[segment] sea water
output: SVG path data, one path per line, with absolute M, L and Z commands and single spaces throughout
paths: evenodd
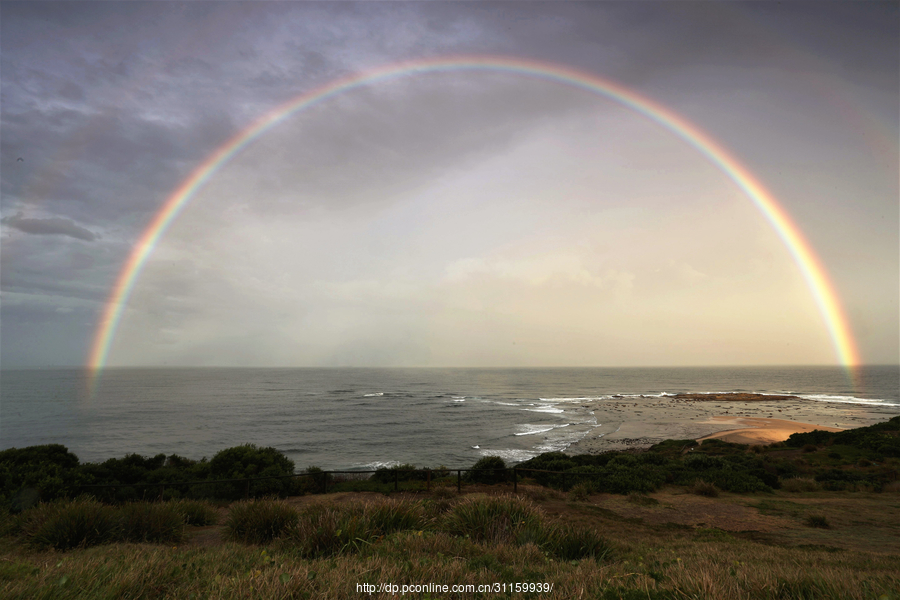
M 689 392 L 748 392 L 797 395 L 833 408 L 864 409 L 887 418 L 900 413 L 900 366 L 860 367 L 854 382 L 841 367 L 448 369 L 243 369 L 239 368 L 107 369 L 93 395 L 87 393 L 87 375 L 79 369 L 0 370 L 0 449 L 59 442 L 86 461 L 95 462 L 132 453 L 144 455 L 175 454 L 196 459 L 212 456 L 221 449 L 245 443 L 276 447 L 294 461 L 297 468 L 362 469 L 404 463 L 426 466 L 468 467 L 484 455 L 498 455 L 514 463 L 544 452 L 565 449 L 602 425 L 603 413 L 597 406 L 620 395 L 640 401 L 640 397 Z

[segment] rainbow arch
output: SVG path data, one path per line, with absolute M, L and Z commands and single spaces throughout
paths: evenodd
M 104 308 L 94 336 L 87 363 L 93 385 L 105 365 L 121 317 L 143 267 L 156 245 L 197 191 L 224 165 L 261 135 L 293 114 L 356 88 L 388 80 L 428 73 L 452 71 L 482 71 L 511 73 L 579 88 L 611 99 L 638 112 L 676 135 L 698 151 L 735 183 L 760 211 L 779 236 L 798 267 L 811 293 L 830 336 L 838 362 L 849 370 L 860 363 L 859 355 L 846 317 L 826 271 L 809 243 L 785 210 L 755 176 L 722 146 L 697 126 L 659 103 L 619 84 L 588 72 L 557 64 L 526 59 L 491 56 L 455 56 L 396 63 L 333 81 L 278 106 L 229 139 L 205 159 L 173 192 L 142 233 L 117 277 Z

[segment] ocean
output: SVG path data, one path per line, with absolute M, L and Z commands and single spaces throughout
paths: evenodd
M 275 447 L 293 460 L 298 470 L 311 466 L 327 469 L 365 469 L 409 463 L 422 467 L 468 467 L 485 455 L 497 455 L 516 463 L 546 451 L 564 450 L 585 437 L 612 430 L 622 418 L 603 408 L 627 399 L 639 420 L 641 396 L 659 400 L 661 396 L 684 392 L 748 392 L 797 395 L 833 414 L 864 415 L 871 423 L 900 414 L 900 366 L 860 367 L 855 387 L 843 369 L 836 367 L 445 369 L 292 368 L 114 368 L 106 370 L 93 398 L 86 393 L 87 374 L 80 369 L 0 370 L 0 449 L 54 443 L 64 444 L 84 462 L 95 462 L 132 453 L 148 456 L 173 453 L 190 458 L 212 457 L 218 450 L 244 443 Z

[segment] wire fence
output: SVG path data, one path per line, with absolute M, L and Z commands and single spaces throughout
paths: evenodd
M 424 482 L 426 490 L 430 491 L 432 486 L 440 481 L 444 484 L 455 481 L 457 492 L 461 493 L 464 484 L 503 483 L 512 483 L 514 492 L 518 492 L 518 486 L 525 472 L 559 476 L 552 481 L 565 491 L 573 480 L 582 479 L 588 474 L 513 467 L 502 468 L 468 468 L 352 470 L 319 470 L 280 476 L 203 480 L 153 482 L 143 483 L 86 484 L 75 486 L 78 490 L 91 491 L 127 489 L 144 490 L 143 498 L 165 500 L 167 489 L 177 491 L 179 496 L 186 495 L 188 489 L 200 487 L 199 496 L 233 498 L 241 495 L 246 499 L 258 495 L 265 495 L 266 490 L 275 490 L 273 486 L 260 485 L 261 483 L 282 480 L 302 481 L 303 485 L 288 486 L 288 489 L 305 493 L 318 493 L 325 494 L 336 491 L 336 487 L 351 481 L 370 481 L 377 478 L 377 483 L 391 485 L 394 491 L 400 491 L 401 484 L 413 481 Z M 226 494 L 216 494 L 225 485 L 231 486 Z M 548 478 L 543 476 L 542 484 L 549 484 Z M 474 473 L 474 476 L 464 477 L 462 473 Z

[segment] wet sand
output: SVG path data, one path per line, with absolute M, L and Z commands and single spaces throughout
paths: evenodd
M 735 428 L 705 436 L 699 439 L 719 439 L 728 442 L 746 444 L 769 444 L 787 440 L 792 434 L 809 432 L 815 430 L 822 430 L 834 432 L 845 430 L 842 428 L 838 428 L 779 419 L 759 418 L 733 418 L 725 416 L 712 417 L 712 423 L 733 425 Z
M 884 421 L 898 414 L 895 407 L 817 401 L 790 396 L 770 396 L 755 394 L 684 394 L 676 396 L 654 397 L 627 397 L 593 401 L 583 406 L 593 411 L 600 425 L 566 450 L 570 454 L 591 453 L 647 447 L 667 439 L 702 439 L 712 437 L 736 443 L 765 444 L 786 440 L 793 433 L 821 429 L 832 431 L 865 426 Z

